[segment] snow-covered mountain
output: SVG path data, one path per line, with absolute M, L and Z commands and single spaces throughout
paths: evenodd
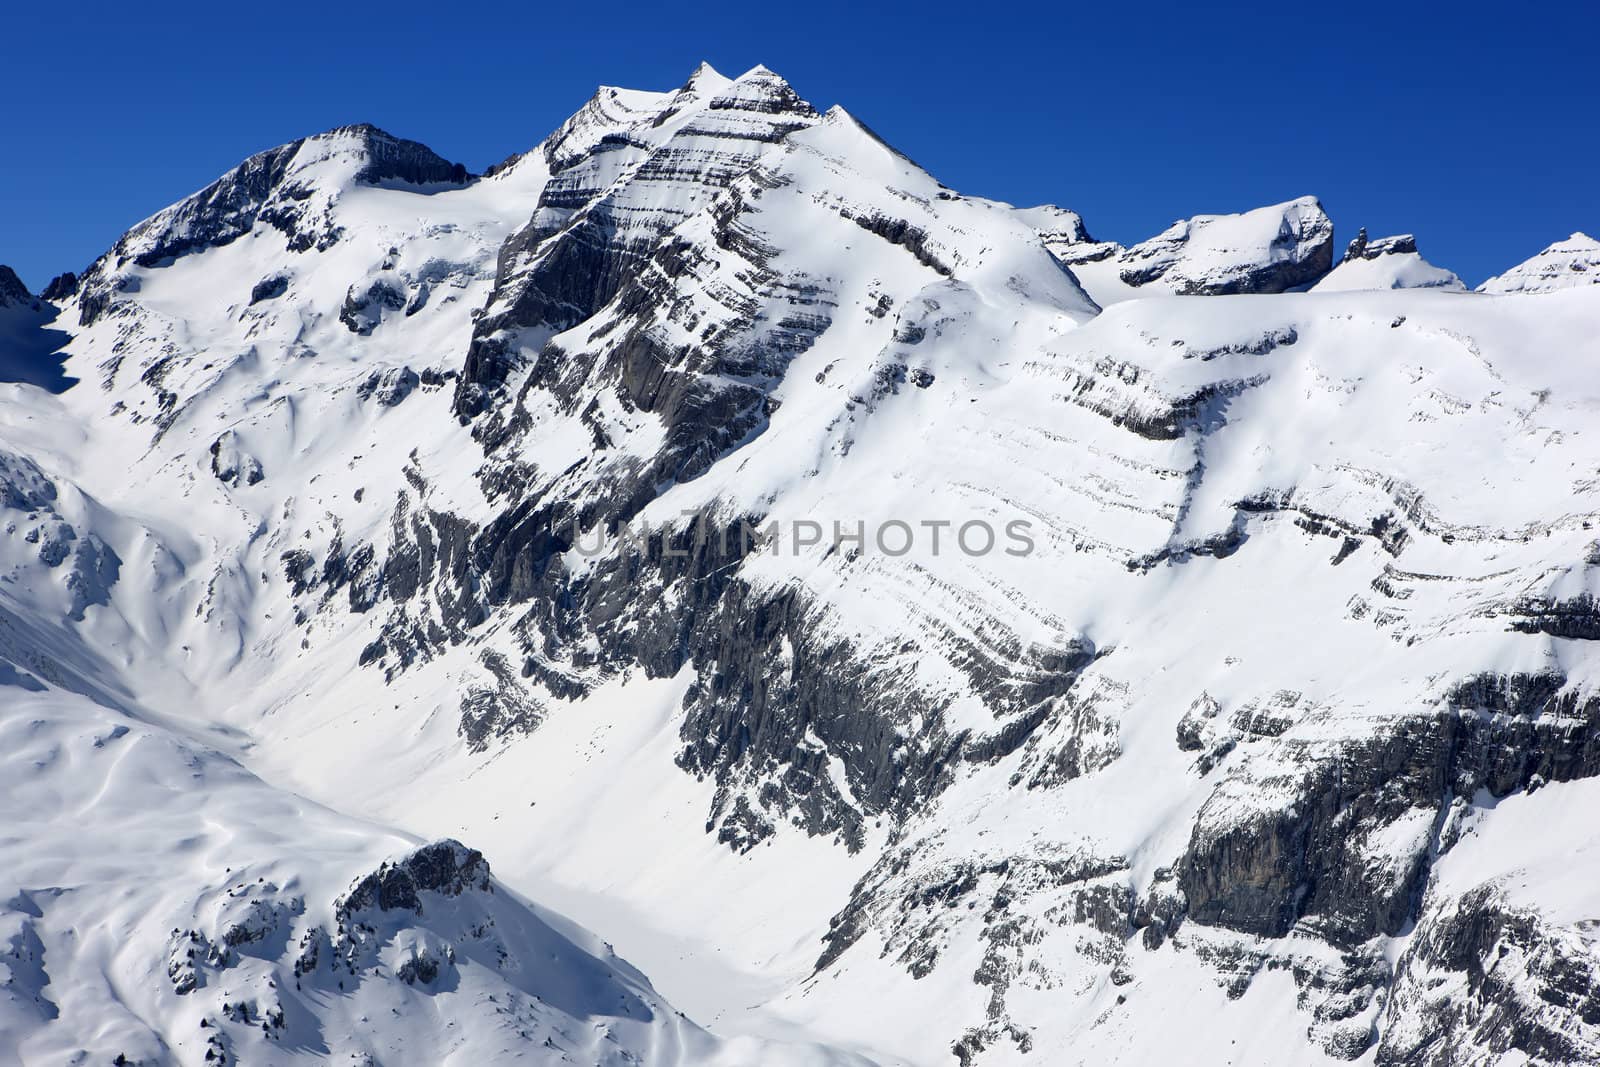
M 1363 227 L 1351 242 L 1339 264 L 1312 287 L 1321 292 L 1374 289 L 1431 288 L 1462 290 L 1466 287 L 1454 273 L 1431 264 L 1419 254 L 1414 235 L 1399 235 L 1371 240 Z
M 1489 293 L 1536 293 L 1600 283 L 1600 242 L 1584 233 L 1576 231 L 1566 239 L 1552 244 L 1534 257 L 1483 283 L 1478 291 Z
M 481 174 L 370 126 L 346 127 L 265 152 L 130 230 L 100 260 L 35 297 L 0 273 L 9 384 L 0 387 L 0 718 L 7 782 L 0 839 L 0 1054 L 20 1061 L 486 1063 L 1584 1063 L 1598 1058 L 1596 835 L 1582 816 L 1600 770 L 1596 392 L 1600 288 L 1549 285 L 1583 273 L 1569 241 L 1471 294 L 1403 237 L 1356 241 L 1336 267 L 1333 221 L 1311 196 L 1236 215 L 1198 215 L 1130 248 L 1092 239 L 1082 215 L 1054 206 L 1021 209 L 949 190 L 840 107 L 820 111 L 761 66 L 731 80 L 704 66 L 669 93 L 603 88 L 552 135 Z

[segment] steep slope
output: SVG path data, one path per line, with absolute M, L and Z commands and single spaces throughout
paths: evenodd
M 1583 1062 L 1594 1042 L 1581 969 L 1594 901 L 1567 889 L 1538 849 L 1502 868 L 1477 853 L 1600 775 L 1595 662 L 1597 289 L 1498 299 L 1412 287 L 1414 244 L 1369 242 L 1339 269 L 1375 271 L 1386 283 L 1292 293 L 1332 274 L 1332 223 L 1310 197 L 1236 216 L 1198 216 L 1139 246 L 1100 253 L 1075 213 L 967 198 L 941 185 L 839 107 L 820 115 L 765 67 L 730 80 L 705 67 L 666 94 L 604 89 L 541 145 L 472 180 L 417 145 L 393 174 L 373 170 L 372 133 L 339 131 L 267 153 L 134 231 L 63 294 L 76 386 L 55 399 L 18 385 L 0 394 L 16 513 L 5 547 L 19 619 L 60 668 L 50 679 L 15 658 L 18 685 L 75 689 L 225 752 L 265 780 L 348 813 L 485 849 L 508 886 L 537 892 L 616 940 L 680 1004 L 724 1034 L 803 1035 L 889 1062 L 1490 1062 L 1503 1055 Z M 304 911 L 327 910 L 406 839 L 308 869 Z M 370 925 L 438 962 L 444 934 L 426 905 Z M 198 931 L 206 883 L 177 879 L 171 922 Z M 709 1038 L 616 1023 L 628 1050 Z M 395 956 L 372 1003 L 401 1008 Z
M 1483 283 L 1478 290 L 1487 293 L 1537 293 L 1593 284 L 1600 278 L 1600 242 L 1581 232 L 1575 232 L 1565 240 L 1554 243 L 1534 257 Z

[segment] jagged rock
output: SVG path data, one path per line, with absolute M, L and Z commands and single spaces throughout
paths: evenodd
M 291 594 L 298 597 L 309 591 L 319 583 L 320 577 L 316 570 L 314 557 L 305 549 L 293 549 L 283 553 L 281 559 L 284 569 L 284 574 L 291 587 Z
M 44 300 L 53 303 L 60 303 L 76 295 L 79 289 L 79 279 L 75 273 L 69 271 L 55 276 L 46 286 L 41 295 Z
M 220 435 L 210 446 L 210 465 L 213 476 L 228 485 L 237 488 L 261 482 L 265 476 L 261 462 L 246 450 L 237 433 L 229 429 Z
M 0 308 L 11 307 L 25 307 L 31 310 L 39 310 L 39 300 L 33 296 L 12 269 L 0 263 Z
M 1179 873 L 1191 920 L 1265 936 L 1282 936 L 1304 917 L 1316 916 L 1324 933 L 1348 944 L 1399 931 L 1410 921 L 1437 843 L 1432 838 L 1452 797 L 1471 798 L 1481 790 L 1497 798 L 1539 782 L 1566 781 L 1600 775 L 1600 697 L 1565 687 L 1560 675 L 1486 675 L 1465 679 L 1445 693 L 1438 711 L 1395 716 L 1367 735 L 1336 741 L 1296 741 L 1294 732 L 1282 731 L 1274 758 L 1263 765 L 1246 764 L 1220 784 L 1200 812 Z M 1264 805 L 1255 799 L 1285 791 L 1294 798 L 1288 805 Z
M 1585 640 L 1600 640 L 1600 603 L 1590 594 L 1581 594 L 1570 599 L 1525 598 L 1512 607 L 1512 628 L 1527 633 L 1543 633 L 1558 637 Z
M 449 838 L 419 848 L 401 859 L 384 863 L 375 871 L 356 881 L 335 907 L 341 923 L 350 923 L 353 917 L 368 909 L 383 911 L 402 910 L 422 914 L 426 892 L 451 897 L 468 892 L 492 892 L 489 866 L 482 854 Z
M 283 274 L 276 274 L 257 282 L 252 289 L 249 303 L 253 305 L 280 297 L 287 292 L 290 278 Z
M 350 286 L 340 312 L 340 321 L 353 333 L 363 336 L 369 335 L 383 320 L 383 311 L 388 310 L 400 311 L 406 307 L 407 301 L 403 290 L 392 280 L 380 278 L 361 288 L 359 284 Z
M 518 681 L 510 665 L 498 653 L 486 652 L 482 661 L 494 680 L 494 684 L 469 687 L 462 697 L 460 707 L 460 733 L 473 750 L 480 751 L 486 748 L 490 740 L 533 732 L 542 723 L 546 715 L 545 710 Z
M 394 407 L 403 402 L 420 384 L 419 375 L 408 366 L 372 372 L 358 387 L 357 394 L 363 400 L 373 400 L 382 407 Z
M 532 221 L 502 248 L 491 314 L 479 320 L 455 397 L 458 415 L 479 414 L 513 368 L 524 364 L 548 334 L 587 318 L 620 292 L 648 260 L 653 243 L 719 190 L 746 171 L 767 146 L 816 121 L 816 113 L 780 77 L 760 66 L 731 81 L 703 64 L 678 91 L 651 95 L 604 89 L 547 142 L 545 153 L 552 174 Z M 668 272 L 681 273 L 689 264 L 664 264 Z
M 1559 927 L 1532 908 L 1511 904 L 1497 885 L 1483 885 L 1460 896 L 1435 900 L 1423 915 L 1400 961 L 1385 1015 L 1375 1062 L 1383 1067 L 1478 1067 L 1507 1062 L 1574 1064 L 1600 1060 L 1600 969 L 1593 923 Z
M 51 511 L 60 494 L 57 487 L 31 458 L 0 449 L 0 507 L 20 512 Z

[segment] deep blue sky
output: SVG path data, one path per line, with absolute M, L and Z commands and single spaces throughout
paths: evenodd
M 955 189 L 1025 204 L 1050 201 L 1081 211 L 1095 236 L 1132 243 L 1194 213 L 1235 211 L 1312 192 L 1322 197 L 1344 241 L 1362 224 L 1377 234 L 1416 232 L 1424 254 L 1475 283 L 1577 229 L 1600 234 L 1600 80 L 1595 75 L 1598 5 L 1489 4 L 1255 5 L 1100 3 L 1090 6 L 925 3 L 895 11 L 874 3 L 584 3 L 487 5 L 461 0 L 294 5 L 212 3 L 18 4 L 0 20 L 0 68 L 8 90 L 0 146 L 0 254 L 36 292 L 53 273 L 86 265 L 132 223 L 205 184 L 252 152 L 336 125 L 368 120 L 477 169 L 536 143 L 603 83 L 654 89 L 676 87 L 702 57 L 729 76 L 765 62 L 820 108 L 839 102 Z

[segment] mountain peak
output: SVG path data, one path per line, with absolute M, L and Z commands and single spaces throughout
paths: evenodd
M 1237 214 L 1200 215 L 1176 222 L 1164 232 L 1123 252 L 1120 278 L 1124 284 L 1137 287 L 1158 281 L 1179 294 L 1278 293 L 1314 282 L 1330 271 L 1333 254 L 1333 225 L 1317 197 L 1308 195 Z
M 835 104 L 824 113 L 819 121 L 820 125 L 848 130 L 868 140 L 878 147 L 899 159 L 914 163 L 910 158 L 891 144 L 867 124 L 841 105 Z
M 1132 249 L 1094 240 L 1078 213 L 963 195 L 912 164 L 841 106 L 819 117 L 765 66 L 728 79 L 704 64 L 680 91 L 601 89 L 503 181 L 419 186 L 452 164 L 369 123 L 340 126 L 260 154 L 128 234 L 69 298 L 93 325 L 56 322 L 64 277 L 30 305 L 0 307 L 2 381 L 0 403 L 0 869 L 23 873 L 0 897 L 6 995 L 0 1041 L 37 1059 L 281 1062 L 298 1054 L 359 1064 L 401 1047 L 411 1063 L 866 1066 L 860 1044 L 885 1064 L 1224 1061 L 1417 1064 L 1432 1054 L 1600 1062 L 1592 934 L 1600 840 L 1600 576 L 1585 477 L 1599 468 L 1600 286 L 1534 299 L 1434 293 L 1414 236 L 1359 233 L 1337 269 L 1333 226 L 1317 197 L 1183 219 Z M 742 1031 L 733 1047 L 695 1029 L 607 950 L 521 899 L 546 880 L 624 939 L 617 948 Z M 1527 280 L 1600 278 L 1600 245 L 1580 232 L 1529 261 Z M 769 1025 L 798 1041 L 792 1058 L 756 1044 Z M 311 801 L 394 821 L 393 832 Z M 0 270 L 0 301 L 29 293 Z
M 726 89 L 734 81 L 719 72 L 706 61 L 702 61 L 677 91 L 680 97 L 688 96 L 703 97 L 714 95 Z
M 10 266 L 0 264 L 0 307 L 34 303 L 34 297 Z
M 1489 293 L 1537 293 L 1600 283 L 1600 241 L 1581 231 L 1575 231 L 1568 238 L 1555 242 L 1531 258 L 1486 281 L 1479 287 L 1479 291 Z
M 446 184 L 461 185 L 474 177 L 464 165 L 446 160 L 422 143 L 398 137 L 370 123 L 363 122 L 333 128 L 300 141 L 295 170 L 303 170 L 324 159 L 344 154 L 361 161 L 361 165 L 347 180 L 363 184 L 379 184 L 389 180 L 415 185 Z
M 715 95 L 710 104 L 711 109 L 761 112 L 767 114 L 797 114 L 813 118 L 816 113 L 809 103 L 803 100 L 787 81 L 766 67 L 758 65 L 727 84 Z
M 107 304 L 118 273 L 129 264 L 153 268 L 190 253 L 231 243 L 262 222 L 284 234 L 290 252 L 329 248 L 340 239 L 341 231 L 331 218 L 333 204 L 354 185 L 462 186 L 474 178 L 461 163 L 452 163 L 419 142 L 399 138 L 367 122 L 338 127 L 255 154 L 201 190 L 134 226 L 82 278 L 81 324 L 88 325 Z

